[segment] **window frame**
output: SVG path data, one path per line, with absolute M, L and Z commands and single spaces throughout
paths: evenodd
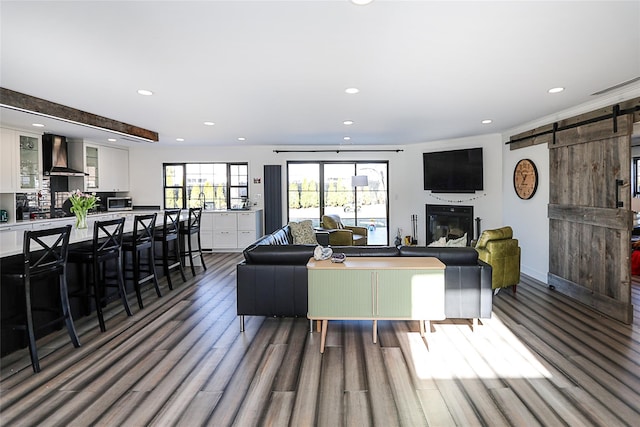
M 318 222 L 325 213 L 326 204 L 324 183 L 325 183 L 325 165 L 348 164 L 354 166 L 354 175 L 363 165 L 379 164 L 385 167 L 385 178 L 387 182 L 385 184 L 385 212 L 387 224 L 386 237 L 386 244 L 389 244 L 389 198 L 390 194 L 389 183 L 389 160 L 292 160 L 286 162 L 286 182 L 285 186 L 286 196 L 286 214 L 287 222 L 291 221 L 290 214 L 290 196 L 289 192 L 290 180 L 290 164 L 313 164 L 319 166 L 318 176 L 319 180 L 318 184 L 320 188 L 318 188 L 319 195 Z M 356 208 L 354 215 L 354 220 L 356 224 L 360 218 Z M 354 193 L 357 201 L 358 193 L 361 191 L 356 188 Z M 366 218 L 366 215 L 361 216 Z
M 182 204 L 176 208 L 188 209 L 188 185 L 187 174 L 188 165 L 224 165 L 226 173 L 226 180 L 224 188 L 225 198 L 225 208 L 217 208 L 214 210 L 227 210 L 240 209 L 232 207 L 231 189 L 236 189 L 239 193 L 246 192 L 246 198 L 249 199 L 249 162 L 168 162 L 163 164 L 163 207 L 168 210 L 167 203 L 167 190 L 174 189 L 180 190 L 182 194 Z M 177 185 L 167 186 L 167 167 L 182 166 L 182 185 L 178 186 Z M 246 182 L 244 185 L 240 184 L 231 184 L 231 171 L 233 167 L 245 168 L 246 174 Z M 203 201 L 203 209 L 207 209 L 206 198 Z M 244 176 L 239 173 L 238 176 Z

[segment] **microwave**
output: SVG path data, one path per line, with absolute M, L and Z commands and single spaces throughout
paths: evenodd
M 133 209 L 132 198 L 130 197 L 107 197 L 107 211 L 127 211 Z

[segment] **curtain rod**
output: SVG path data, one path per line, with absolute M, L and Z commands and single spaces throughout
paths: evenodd
M 328 149 L 326 150 L 273 150 L 273 152 L 278 153 L 311 153 L 330 152 L 334 152 L 338 153 L 343 152 L 401 152 L 405 150 L 399 149 L 374 149 L 370 150 L 344 149 Z

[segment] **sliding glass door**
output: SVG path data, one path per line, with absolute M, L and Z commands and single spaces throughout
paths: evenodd
M 322 215 L 329 214 L 339 215 L 344 225 L 355 225 L 369 227 L 368 245 L 388 245 L 388 188 L 387 184 L 388 162 L 289 162 L 287 166 L 288 178 L 288 217 L 290 221 L 312 220 L 314 226 L 319 226 Z

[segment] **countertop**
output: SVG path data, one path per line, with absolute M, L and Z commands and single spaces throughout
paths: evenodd
M 23 247 L 24 234 L 25 230 L 34 229 L 40 229 L 60 227 L 68 224 L 72 224 L 72 230 L 70 238 L 70 244 L 91 240 L 93 237 L 93 222 L 97 220 L 103 220 L 114 219 L 120 217 L 130 218 L 135 215 L 154 213 L 158 213 L 159 222 L 156 220 L 159 225 L 162 221 L 162 211 L 142 211 L 133 211 L 90 214 L 87 219 L 88 227 L 85 229 L 75 229 L 75 217 L 69 217 L 39 220 L 23 221 L 16 223 L 7 224 L 0 226 L 0 257 L 15 255 L 22 253 Z M 124 233 L 133 231 L 134 222 L 131 220 L 126 220 L 124 226 Z M 188 211 L 183 211 L 181 219 L 186 220 L 188 216 Z

